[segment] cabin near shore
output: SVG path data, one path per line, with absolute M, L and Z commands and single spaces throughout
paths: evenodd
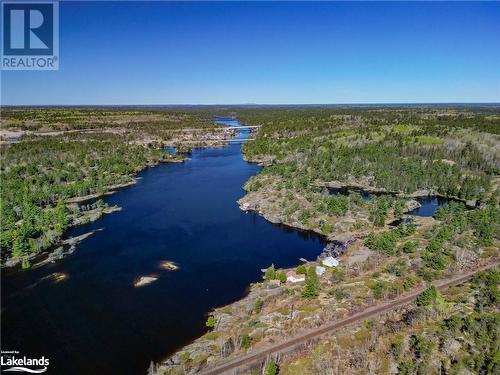
M 322 265 L 328 267 L 336 267 L 339 265 L 339 261 L 333 257 L 329 256 L 322 260 Z
M 295 283 L 300 283 L 305 281 L 305 275 L 301 274 L 298 274 L 294 271 L 288 271 L 286 274 L 287 278 L 287 282 L 294 284 Z

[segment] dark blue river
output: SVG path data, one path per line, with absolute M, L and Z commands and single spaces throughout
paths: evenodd
M 207 314 L 212 308 L 230 303 L 244 296 L 249 284 L 262 278 L 260 269 L 273 263 L 279 267 L 288 267 L 299 263 L 299 258 L 315 259 L 324 247 L 319 237 L 272 225 L 257 215 L 240 211 L 235 201 L 245 194 L 241 187 L 249 177 L 258 173 L 260 167 L 243 161 L 239 143 L 224 148 L 196 149 L 191 154 L 191 160 L 178 164 L 163 164 L 143 171 L 137 184 L 121 190 L 105 199 L 111 205 L 120 205 L 123 210 L 105 216 L 96 222 L 72 229 L 71 236 L 102 228 L 77 246 L 75 253 L 56 263 L 25 271 L 2 272 L 2 350 L 18 350 L 23 355 L 38 357 L 44 355 L 50 359 L 48 374 L 145 374 L 151 360 L 158 361 L 204 333 Z M 134 288 L 133 283 L 138 276 L 156 274 L 159 280 L 141 288 Z M 180 267 L 179 271 L 171 272 L 160 269 L 159 263 L 164 260 L 175 261 Z M 58 283 L 43 278 L 55 272 L 68 274 L 67 279 Z M 229 121 L 226 125 L 234 125 L 238 123 Z

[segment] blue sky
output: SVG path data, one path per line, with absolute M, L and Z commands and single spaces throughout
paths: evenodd
M 500 3 L 493 2 L 421 3 L 396 2 L 262 3 L 82 2 L 60 2 L 60 71 L 2 71 L 2 104 L 35 104 L 238 104 L 247 103 L 270 104 L 446 102 L 500 102 Z

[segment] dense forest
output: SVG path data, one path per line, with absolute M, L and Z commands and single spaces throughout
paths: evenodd
M 294 187 L 301 189 L 313 189 L 319 183 L 333 181 L 364 183 L 366 186 L 407 193 L 423 190 L 460 198 L 482 200 L 491 193 L 500 169 L 500 160 L 498 146 L 498 135 L 500 127 L 500 112 L 488 108 L 482 110 L 430 109 L 421 113 L 417 110 L 350 109 L 321 109 L 297 110 L 287 109 L 253 112 L 248 111 L 241 114 L 242 121 L 263 126 L 256 140 L 245 145 L 244 151 L 249 160 L 264 161 L 269 164 L 264 173 L 275 174 L 293 182 Z

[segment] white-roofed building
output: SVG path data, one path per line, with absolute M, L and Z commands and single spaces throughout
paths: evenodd
M 326 268 L 321 266 L 316 266 L 315 271 L 316 271 L 316 275 L 320 276 L 324 274 L 326 270 Z
M 305 280 L 305 275 L 301 274 L 297 274 L 296 272 L 292 271 L 288 271 L 286 275 L 287 275 L 287 281 L 291 283 L 295 283 L 304 282 Z
M 322 262 L 323 265 L 329 267 L 336 267 L 339 265 L 339 261 L 333 257 L 329 256 L 325 258 L 324 258 Z

